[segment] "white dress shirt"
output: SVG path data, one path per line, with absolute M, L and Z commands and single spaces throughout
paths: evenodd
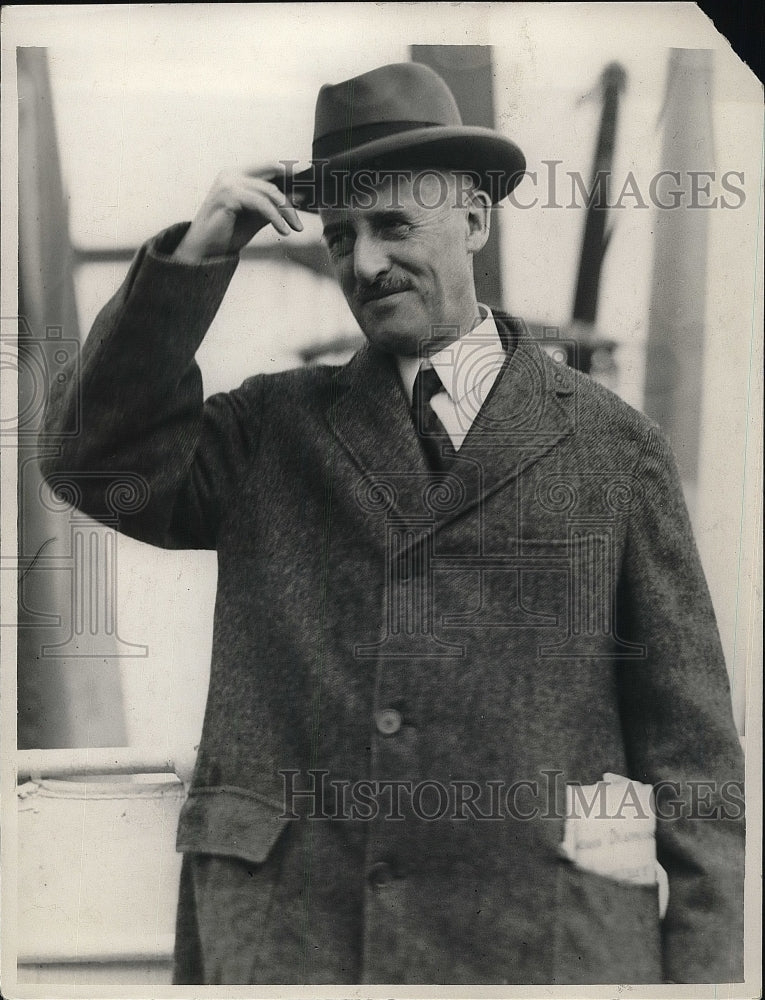
M 483 304 L 478 304 L 483 320 L 468 333 L 422 362 L 423 367 L 433 367 L 439 376 L 444 390 L 432 396 L 431 405 L 443 424 L 456 451 L 460 448 L 498 376 L 506 356 L 491 310 Z M 414 382 L 421 363 L 420 358 L 398 356 L 397 361 L 399 373 L 410 404 L 412 400 Z

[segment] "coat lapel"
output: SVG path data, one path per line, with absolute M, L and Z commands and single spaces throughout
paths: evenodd
M 408 520 L 415 520 L 423 514 L 423 492 L 431 482 L 431 476 L 410 415 L 409 405 L 392 356 L 376 350 L 367 343 L 337 375 L 335 398 L 328 412 L 330 426 L 361 472 L 355 495 L 362 506 L 382 511 L 390 508 Z
M 439 527 L 464 514 L 527 469 L 573 430 L 574 424 L 560 398 L 574 393 L 573 373 L 551 361 L 519 320 L 497 317 L 498 326 L 509 355 L 490 394 L 474 422 L 449 473 L 431 473 L 414 430 L 406 398 L 392 357 L 365 345 L 337 375 L 335 396 L 328 413 L 329 424 L 362 473 L 357 492 L 358 499 L 393 510 L 407 521 L 422 526 L 424 518 Z
M 460 477 L 466 497 L 454 516 L 460 515 L 514 479 L 552 449 L 558 442 L 573 431 L 574 424 L 560 398 L 574 394 L 573 376 L 569 370 L 555 364 L 519 320 L 497 317 L 497 324 L 509 355 L 489 396 L 476 418 L 457 456 L 452 471 Z

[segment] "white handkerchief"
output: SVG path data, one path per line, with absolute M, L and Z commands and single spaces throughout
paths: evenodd
M 561 853 L 580 868 L 604 876 L 641 885 L 659 884 L 661 915 L 665 912 L 668 895 L 666 874 L 656 860 L 655 831 L 656 819 L 651 800 L 652 786 L 610 773 L 604 773 L 602 781 L 589 785 L 566 785 L 566 816 Z

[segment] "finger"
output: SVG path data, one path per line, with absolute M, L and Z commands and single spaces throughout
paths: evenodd
M 269 162 L 249 165 L 243 168 L 242 173 L 253 178 L 262 178 L 269 179 L 280 176 L 285 176 L 286 170 L 284 163 L 274 161 Z
M 305 199 L 304 194 L 296 192 L 293 196 L 291 189 L 295 167 L 299 161 L 280 161 L 246 167 L 242 172 L 245 178 L 267 183 L 269 190 L 272 186 L 283 197 L 285 205 L 290 209 L 299 208 Z M 303 225 L 296 212 L 288 211 L 285 215 L 293 228 L 302 232 Z
M 289 191 L 293 178 L 301 161 L 284 160 L 265 164 L 252 165 L 244 168 L 241 172 L 248 177 L 264 179 L 273 183 L 283 192 Z M 302 164 L 303 168 L 308 164 Z
M 262 179 L 244 178 L 243 182 L 245 187 L 254 193 L 261 193 L 268 197 L 293 230 L 302 231 L 304 227 L 295 207 L 287 195 L 272 183 Z
M 283 215 L 287 220 L 291 227 L 297 231 L 302 231 L 304 227 L 303 223 L 298 214 L 295 206 L 288 198 L 280 209 Z
M 302 192 L 292 193 L 290 189 L 294 172 L 294 168 L 299 161 L 282 161 L 277 163 L 253 165 L 245 168 L 242 172 L 245 178 L 267 183 L 269 189 L 273 187 L 284 198 L 286 205 L 292 208 L 299 208 L 306 197 Z M 295 211 L 286 216 L 295 230 L 302 231 L 303 225 Z
M 290 190 L 288 197 L 290 201 L 298 210 L 302 209 L 305 203 L 308 199 L 307 193 L 303 191 L 296 191 Z
M 280 212 L 278 207 L 264 192 L 257 190 L 253 191 L 244 185 L 232 191 L 233 198 L 241 208 L 258 214 L 268 222 L 270 222 L 279 233 L 286 236 L 291 232 L 290 226 Z
M 288 236 L 291 233 L 292 229 L 281 213 L 278 207 L 274 205 L 270 202 L 266 202 L 264 213 L 278 233 L 284 236 Z

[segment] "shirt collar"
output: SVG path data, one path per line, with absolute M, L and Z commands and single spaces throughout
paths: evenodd
M 504 362 L 505 352 L 493 315 L 488 306 L 479 303 L 479 308 L 482 319 L 473 329 L 423 362 L 424 367 L 432 366 L 437 372 L 446 391 L 454 403 L 460 402 L 468 393 L 473 391 L 491 374 L 495 375 Z M 397 360 L 398 370 L 409 400 L 412 399 L 414 382 L 421 363 L 421 358 L 398 356 Z

